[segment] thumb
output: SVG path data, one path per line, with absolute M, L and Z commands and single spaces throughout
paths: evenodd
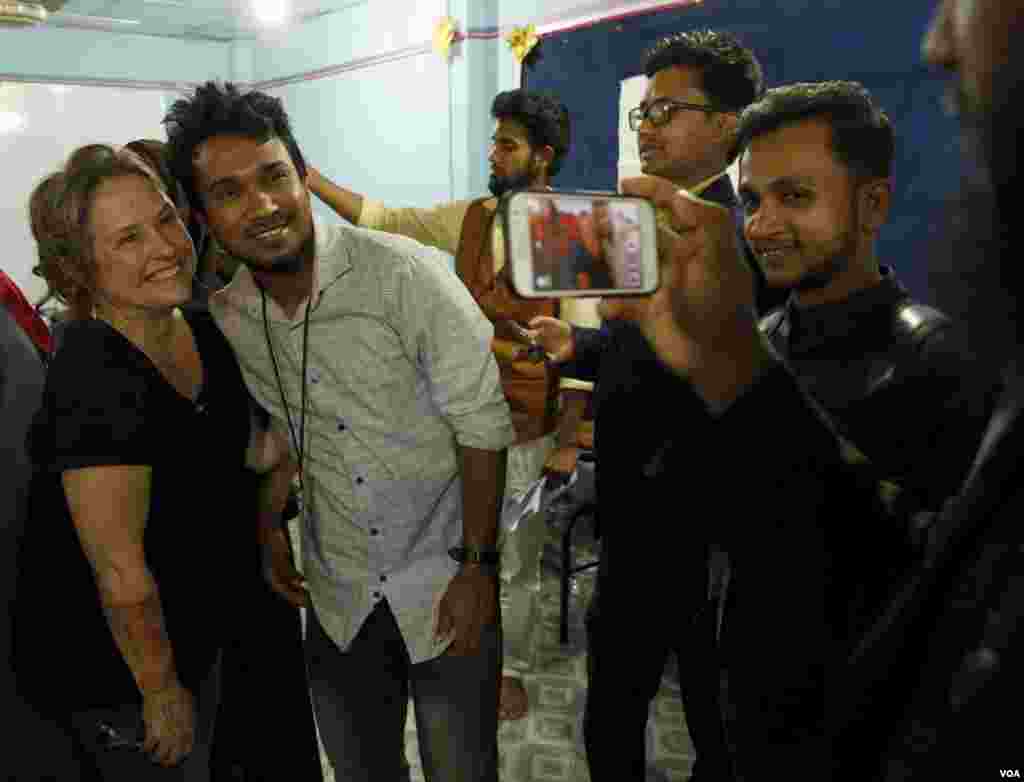
M 447 609 L 443 598 L 438 607 L 436 627 L 435 630 L 435 637 L 442 638 L 449 634 L 453 625 L 451 617 Z
M 558 321 L 556 319 L 549 316 L 537 316 L 528 321 L 527 325 L 532 329 L 542 329 L 546 326 L 550 326 Z
M 704 200 L 684 189 L 679 189 L 671 182 L 663 178 L 646 176 L 623 179 L 621 189 L 624 194 L 647 199 L 657 208 L 669 210 L 671 217 L 672 227 L 678 232 L 682 233 L 696 228 L 707 221 L 731 216 L 727 208 L 719 204 Z
M 625 195 L 646 199 L 652 202 L 654 206 L 661 208 L 669 208 L 678 188 L 670 181 L 661 177 L 649 176 L 638 176 L 623 179 L 620 185 L 621 192 Z

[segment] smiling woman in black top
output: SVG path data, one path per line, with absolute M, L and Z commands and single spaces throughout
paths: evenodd
M 252 425 L 246 392 L 234 355 L 208 315 L 179 310 L 190 297 L 195 258 L 192 242 L 158 178 L 131 152 L 93 145 L 79 150 L 53 183 L 32 196 L 33 229 L 39 246 L 39 272 L 70 307 L 72 318 L 48 375 L 42 407 L 31 428 L 30 447 L 34 468 L 29 524 L 21 545 L 15 632 L 17 667 L 24 691 L 39 706 L 66 718 L 93 756 L 104 779 L 207 779 L 222 620 L 231 585 L 223 575 L 232 539 L 256 530 L 231 526 L 246 467 L 268 474 L 260 490 L 261 524 L 279 517 L 293 471 L 283 439 Z M 195 491 L 196 476 L 216 477 L 216 491 Z M 123 740 L 140 742 L 142 752 L 107 748 Z

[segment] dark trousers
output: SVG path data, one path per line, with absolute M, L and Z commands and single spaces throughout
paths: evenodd
M 444 655 L 413 665 L 393 614 L 386 600 L 380 601 L 365 622 L 348 650 L 343 653 L 321 627 L 314 610 L 309 610 L 306 643 L 309 677 L 321 738 L 338 780 L 349 782 L 387 782 L 410 779 L 404 762 L 404 733 L 410 692 L 414 705 L 421 760 L 426 782 L 498 782 L 497 718 L 501 648 L 500 623 L 485 629 L 478 654 L 467 656 Z
M 693 608 L 680 610 L 676 620 L 668 610 L 673 604 L 673 596 L 659 593 L 637 601 L 632 611 L 625 611 L 619 594 L 614 603 L 607 599 L 610 590 L 606 573 L 600 573 L 594 604 L 587 616 L 588 661 L 588 689 L 584 720 L 585 744 L 592 782 L 642 780 L 646 774 L 646 727 L 650 704 L 657 694 L 669 652 L 677 655 L 681 694 L 687 726 L 697 759 L 692 772 L 702 782 L 719 782 L 733 779 L 724 733 L 719 697 L 720 671 L 715 651 L 714 632 L 716 614 L 713 604 L 696 596 L 686 603 Z M 665 608 L 655 608 L 659 599 L 665 599 Z
M 223 653 L 221 703 L 213 752 L 212 782 L 273 782 L 290 779 L 306 782 L 321 782 L 323 777 L 303 650 L 302 630 L 299 612 L 269 588 L 257 566 L 243 572 L 245 586 L 231 613 L 234 627 Z
M 767 778 L 784 778 L 789 782 L 827 779 L 832 746 L 825 731 L 825 671 L 831 653 L 829 631 L 820 611 L 806 606 L 807 601 L 791 594 L 765 599 L 773 574 L 761 572 L 744 583 L 743 574 L 735 570 L 731 576 L 722 628 L 719 658 L 723 669 L 722 710 L 737 782 L 755 782 Z

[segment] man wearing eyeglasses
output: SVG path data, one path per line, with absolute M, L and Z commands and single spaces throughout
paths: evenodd
M 741 231 L 742 214 L 727 170 L 733 159 L 731 145 L 740 113 L 746 105 L 749 78 L 763 79 L 758 62 L 729 35 L 706 30 L 689 32 L 665 38 L 653 48 L 644 67 L 648 82 L 643 101 L 628 113 L 630 129 L 637 133 L 638 152 L 644 174 L 660 176 L 693 194 L 733 209 Z M 768 289 L 754 259 L 747 250 L 747 256 L 757 281 L 758 311 L 767 312 L 784 301 L 785 291 Z M 696 53 L 703 50 L 712 53 L 710 65 L 702 67 L 696 60 Z M 743 73 L 742 66 L 750 67 L 750 74 Z M 734 66 L 730 72 L 722 66 Z
M 668 432 L 683 432 L 695 443 L 705 442 L 712 423 L 703 402 L 662 364 L 633 323 L 615 319 L 600 329 L 578 328 L 549 317 L 531 320 L 533 334 L 557 361 L 564 361 L 561 375 L 594 381 L 597 511 L 603 550 L 595 599 L 588 614 L 588 691 L 584 729 L 592 782 L 644 779 L 646 775 L 646 723 L 670 652 L 676 655 L 687 728 L 696 757 L 690 776 L 694 782 L 733 780 L 719 705 L 719 675 L 713 647 L 717 610 L 709 595 L 709 520 L 703 517 L 679 520 L 675 514 L 637 510 L 680 507 L 683 486 L 664 469 L 665 456 L 672 445 Z M 645 72 L 649 80 L 643 102 L 629 113 L 630 125 L 636 131 L 643 171 L 669 179 L 673 184 L 733 210 L 740 230 L 739 205 L 726 170 L 730 162 L 738 112 L 762 95 L 762 71 L 753 52 L 729 34 L 713 31 L 692 31 L 664 38 L 647 55 Z M 659 614 L 666 598 L 669 613 Z

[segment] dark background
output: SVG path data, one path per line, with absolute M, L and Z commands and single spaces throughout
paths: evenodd
M 619 85 L 622 80 L 642 73 L 645 51 L 662 35 L 706 27 L 732 32 L 755 51 L 763 67 L 767 87 L 799 81 L 846 79 L 862 82 L 889 116 L 897 133 L 893 204 L 888 224 L 882 230 L 878 248 L 880 263 L 891 265 L 914 296 L 928 302 L 927 266 L 931 240 L 940 222 L 942 205 L 959 184 L 960 163 L 955 120 L 944 115 L 940 104 L 945 82 L 920 62 L 921 41 L 935 3 L 926 0 L 706 0 L 698 6 L 652 12 L 542 37 L 536 62 L 523 69 L 524 87 L 552 90 L 568 105 L 573 123 L 572 149 L 554 185 L 560 188 L 614 189 L 617 182 Z

